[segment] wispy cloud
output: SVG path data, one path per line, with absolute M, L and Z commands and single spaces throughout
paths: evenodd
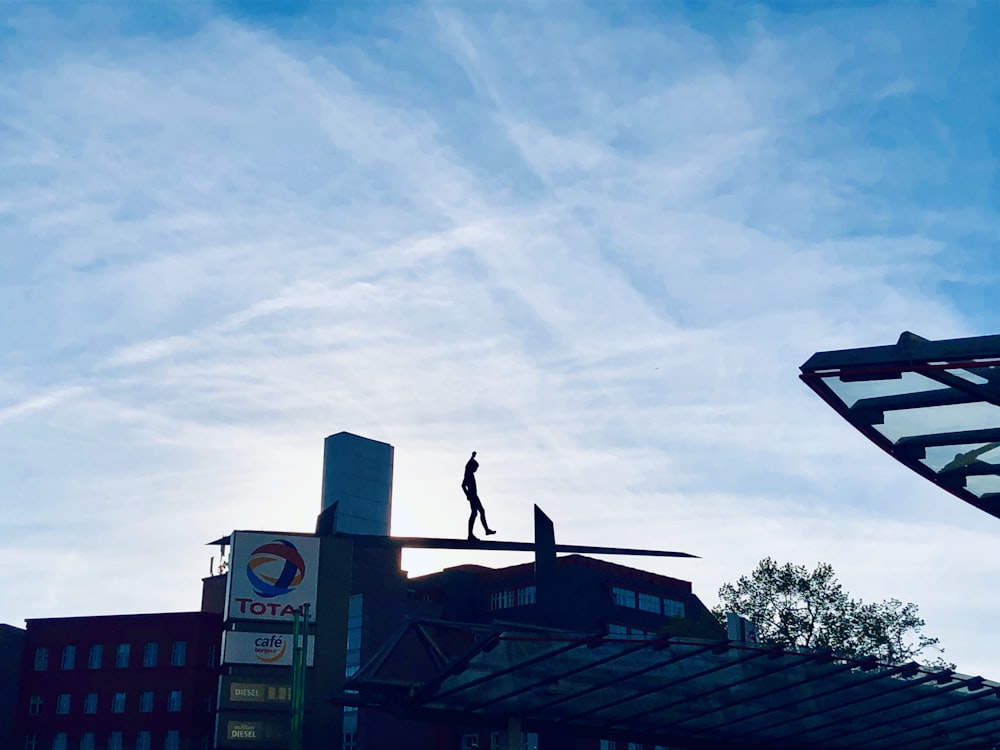
M 3 52 L 0 95 L 0 294 L 5 306 L 0 444 L 9 460 L 0 468 L 19 541 L 0 556 L 15 561 L 25 548 L 58 547 L 63 555 L 38 569 L 50 592 L 39 601 L 15 575 L 0 618 L 195 607 L 211 539 L 236 527 L 309 529 L 318 509 L 322 436 L 346 428 L 396 445 L 395 533 L 460 534 L 464 502 L 457 485 L 468 450 L 480 450 L 486 508 L 505 537 L 528 538 L 534 501 L 554 517 L 561 540 L 681 548 L 704 556 L 697 563 L 655 562 L 649 566 L 690 579 L 705 599 L 767 554 L 807 563 L 828 559 L 858 596 L 914 598 L 961 668 L 1000 676 L 982 655 L 989 633 L 954 621 L 955 592 L 981 599 L 991 584 L 964 576 L 984 533 L 977 515 L 884 459 L 798 384 L 795 367 L 817 349 L 888 343 L 906 328 L 933 338 L 993 332 L 967 289 L 995 289 L 997 277 L 971 273 L 995 262 L 996 204 L 982 197 L 984 148 L 970 141 L 960 114 L 926 103 L 948 80 L 921 60 L 924 33 L 943 11 L 909 11 L 903 24 L 862 8 L 791 18 L 756 7 L 724 20 L 660 9 L 641 22 L 611 17 L 598 6 L 568 15 L 555 6 L 525 10 L 432 4 L 398 7 L 328 35 L 324 25 L 193 13 L 173 33 L 107 21 L 127 8 L 85 9 L 93 34 L 77 34 L 84 18 L 38 6 L 12 24 L 23 46 Z M 958 190 L 927 139 L 884 140 L 900 123 L 898 106 L 925 107 L 954 143 Z M 413 553 L 406 562 L 417 573 L 454 558 Z M 78 583 L 99 574 L 108 596 L 96 604 Z M 963 582 L 928 590 L 921 583 L 947 570 Z M 951 25 L 940 49 L 971 44 Z M 155 580 L 137 587 L 136 569 Z

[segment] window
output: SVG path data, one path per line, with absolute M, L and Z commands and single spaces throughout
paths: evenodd
M 116 660 L 116 668 L 126 668 L 129 666 L 130 652 L 130 644 L 126 643 L 122 643 L 117 645 Z
M 357 750 L 357 733 L 354 731 L 345 731 L 343 734 L 343 742 L 342 746 L 343 750 Z
M 37 716 L 40 712 L 42 701 L 42 696 L 34 695 L 29 698 L 28 714 L 32 716 Z
M 41 647 L 37 647 L 35 652 L 34 667 L 35 671 L 45 671 L 48 667 L 48 648 L 43 646 Z
M 113 731 L 109 734 L 108 745 L 108 750 L 123 750 L 122 731 Z
M 642 744 L 640 743 L 629 742 L 627 745 L 627 750 L 642 750 Z
M 613 740 L 600 740 L 600 750 L 616 750 L 616 742 Z M 635 606 L 633 605 L 626 605 L 629 606 Z
M 519 607 L 536 603 L 536 587 L 533 585 L 517 589 L 517 603 Z
M 179 750 L 180 743 L 179 732 L 178 730 L 168 730 L 166 733 L 164 745 L 164 750 Z
M 506 609 L 514 606 L 514 590 L 506 590 L 491 593 L 490 609 L 493 610 Z
M 86 732 L 81 735 L 80 742 L 80 750 L 95 750 L 95 734 L 92 732 Z
M 67 750 L 67 734 L 63 732 L 60 732 L 55 735 L 53 739 L 52 750 Z
M 125 711 L 126 697 L 126 692 L 116 692 L 113 696 L 111 710 L 114 713 L 122 713 Z
M 349 600 L 348 621 L 347 644 L 346 648 L 348 652 L 359 650 L 361 646 L 361 642 L 363 621 L 363 595 L 352 595 Z
M 182 694 L 180 690 L 171 690 L 168 696 L 167 709 L 168 712 L 177 712 L 181 710 Z
M 98 693 L 88 693 L 85 697 L 83 710 L 85 714 L 93 714 L 97 713 L 98 703 Z
M 76 645 L 65 645 L 62 650 L 61 669 L 64 670 L 70 670 L 74 669 L 75 663 L 76 649 Z
M 638 595 L 638 608 L 641 610 L 661 614 L 661 600 L 659 596 L 640 592 Z
M 103 653 L 103 644 L 95 644 L 90 646 L 88 661 L 88 668 L 93 670 L 96 669 L 100 669 L 102 665 Z
M 684 617 L 686 613 L 684 602 L 667 598 L 663 598 L 663 614 L 673 617 Z
M 25 739 L 25 750 L 37 750 L 38 743 L 36 735 L 28 735 Z
M 186 641 L 177 641 L 173 643 L 171 653 L 171 666 L 184 666 L 186 661 Z
M 635 597 L 635 592 L 631 590 L 616 586 L 612 586 L 612 596 L 614 604 L 621 606 L 636 608 Z
M 59 694 L 57 698 L 56 707 L 56 713 L 62 715 L 68 714 L 70 711 L 70 704 L 71 698 L 70 694 Z
M 615 636 L 624 636 L 628 634 L 628 629 L 625 625 L 610 623 L 608 626 L 608 634 Z
M 465 734 L 462 739 L 462 750 L 479 750 L 479 738 L 478 734 Z
M 147 730 L 142 730 L 137 733 L 136 739 L 135 750 L 151 750 L 151 732 Z
M 158 643 L 154 642 L 150 642 L 145 644 L 143 655 L 143 667 L 154 667 L 157 665 L 158 651 Z
M 145 691 L 141 693 L 139 703 L 139 711 L 145 713 L 151 712 L 153 709 L 154 693 L 151 691 Z

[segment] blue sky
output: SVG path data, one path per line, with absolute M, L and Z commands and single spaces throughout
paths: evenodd
M 533 502 L 553 517 L 560 542 L 666 547 L 700 554 L 701 561 L 649 561 L 644 567 L 690 580 L 705 602 L 766 555 L 807 565 L 830 561 L 854 596 L 914 600 L 960 670 L 1000 679 L 993 550 L 1000 527 L 887 459 L 818 401 L 797 379 L 798 366 L 814 351 L 893 342 L 903 329 L 934 339 L 997 333 L 1000 284 L 1000 73 L 996 3 L 551 3 L 118 3 L 4 2 L 0 7 L 0 433 L 5 589 L 0 619 L 193 609 L 213 550 L 202 545 L 235 528 L 310 530 L 318 510 L 323 436 L 345 429 L 396 445 L 393 532 L 406 535 L 461 536 L 467 507 L 457 485 L 469 450 L 479 450 L 481 493 L 501 539 L 530 539 Z M 403 561 L 416 574 L 469 558 L 412 552 Z M 486 556 L 476 562 L 502 565 L 522 558 Z

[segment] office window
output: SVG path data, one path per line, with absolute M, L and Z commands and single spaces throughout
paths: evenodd
M 616 750 L 616 742 L 613 740 L 600 740 L 600 750 Z
M 514 606 L 515 599 L 514 597 L 515 593 L 513 589 L 502 591 L 492 592 L 491 596 L 490 607 L 491 610 L 496 610 L 509 608 Z
M 74 669 L 75 663 L 76 649 L 76 645 L 65 645 L 62 650 L 61 669 L 64 670 L 70 670 Z
M 628 628 L 624 625 L 614 623 L 610 623 L 608 626 L 608 634 L 612 636 L 624 636 L 628 634 Z
M 536 587 L 533 585 L 517 589 L 517 602 L 518 606 L 530 605 L 536 603 Z
M 85 714 L 93 714 L 97 713 L 98 703 L 98 693 L 88 693 L 85 697 L 83 710 Z
M 28 714 L 32 716 L 39 715 L 42 703 L 42 696 L 34 695 L 29 698 Z
M 684 617 L 686 613 L 685 609 L 685 605 L 683 601 L 679 601 L 667 598 L 663 598 L 663 614 L 673 617 Z
M 480 747 L 478 734 L 465 734 L 462 739 L 462 750 L 479 750 Z
M 343 734 L 342 750 L 357 750 L 357 733 L 354 731 L 345 731 Z
M 627 750 L 643 750 L 641 743 L 628 742 L 627 746 Z
M 180 690 L 171 690 L 168 696 L 167 709 L 168 712 L 177 712 L 181 710 L 182 694 Z
M 145 691 L 140 694 L 139 707 L 139 711 L 145 713 L 151 712 L 153 710 L 154 694 L 152 691 Z
M 638 595 L 638 609 L 659 614 L 661 613 L 661 601 L 659 596 L 640 592 Z
M 126 692 L 116 692 L 113 696 L 111 709 L 112 713 L 122 713 L 125 711 L 126 697 Z
M 123 750 L 123 736 L 121 731 L 113 731 L 109 734 L 108 745 L 108 750 Z
M 158 652 L 158 643 L 154 642 L 149 642 L 144 645 L 143 660 L 143 667 L 153 667 L 157 666 Z
M 171 666 L 184 666 L 186 661 L 186 641 L 177 641 L 173 643 L 171 653 Z
M 81 735 L 80 742 L 80 750 L 95 750 L 95 734 L 92 732 L 86 732 Z
M 55 735 L 53 739 L 52 750 L 67 750 L 67 733 L 61 732 Z
M 103 644 L 95 644 L 90 647 L 88 659 L 88 668 L 93 670 L 102 668 L 103 650 Z
M 70 704 L 71 698 L 70 694 L 59 694 L 57 698 L 56 707 L 56 714 L 64 715 L 70 713 Z
M 179 750 L 180 743 L 179 732 L 178 730 L 168 730 L 166 733 L 164 745 L 164 750 Z
M 634 608 L 636 607 L 635 598 L 635 592 L 631 590 L 616 586 L 612 586 L 612 595 L 613 601 L 616 605 Z
M 43 646 L 37 647 L 35 652 L 34 667 L 35 671 L 45 671 L 48 667 L 48 648 Z
M 142 730 L 137 733 L 136 740 L 135 750 L 151 750 L 151 732 L 147 730 Z
M 116 654 L 116 668 L 126 668 L 129 666 L 130 654 L 130 643 L 121 643 L 123 644 L 118 644 Z
M 28 735 L 25 739 L 25 750 L 38 750 L 38 743 L 36 735 Z

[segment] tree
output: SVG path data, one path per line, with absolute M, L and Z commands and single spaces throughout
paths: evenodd
M 942 659 L 938 640 L 921 633 L 925 622 L 919 615 L 917 605 L 893 599 L 867 604 L 848 595 L 837 579 L 831 565 L 820 562 L 812 572 L 803 566 L 786 563 L 782 566 L 767 556 L 749 576 L 743 576 L 734 584 L 726 583 L 719 590 L 720 604 L 712 611 L 723 624 L 726 611 L 732 611 L 752 621 L 759 630 L 761 641 L 783 647 L 828 648 L 838 654 L 856 658 L 874 656 L 881 662 L 897 664 L 912 660 L 929 650 L 937 651 L 938 656 L 923 663 L 934 668 L 955 667 Z

